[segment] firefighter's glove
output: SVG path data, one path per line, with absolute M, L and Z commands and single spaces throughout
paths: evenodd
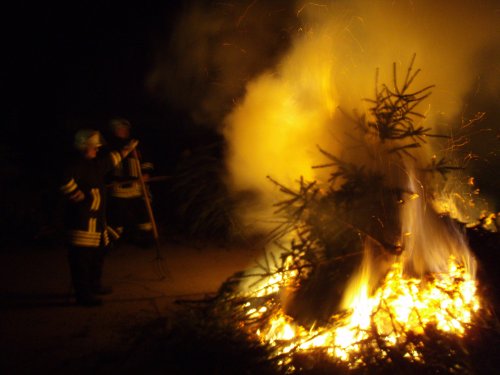
M 122 150 L 122 157 L 124 158 L 128 156 L 137 146 L 139 142 L 138 140 L 134 139 L 132 139 Z

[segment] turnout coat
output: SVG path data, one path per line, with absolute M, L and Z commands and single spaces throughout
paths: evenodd
M 105 200 L 106 196 L 106 175 L 116 167 L 122 160 L 121 154 L 115 150 L 102 156 L 92 159 L 78 158 L 66 168 L 60 190 L 68 201 L 65 220 L 68 245 L 78 247 L 92 247 L 107 246 L 109 242 L 108 228 L 106 224 Z
M 112 184 L 110 195 L 114 198 L 121 198 L 125 199 L 142 198 L 144 193 L 150 193 L 148 192 L 143 192 L 139 177 L 139 173 L 145 174 L 153 172 L 153 164 L 150 162 L 146 162 L 142 161 L 139 152 L 128 154 L 123 160 L 113 171 L 111 176 Z M 111 144 L 114 150 L 119 150 L 129 143 L 130 139 L 126 138 L 124 139 L 112 139 Z

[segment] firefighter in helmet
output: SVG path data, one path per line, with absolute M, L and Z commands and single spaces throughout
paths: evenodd
M 129 154 L 123 161 L 123 162 L 115 167 L 111 175 L 111 187 L 109 191 L 109 220 L 110 226 L 114 231 L 116 236 L 126 238 L 136 245 L 143 247 L 148 247 L 152 245 L 154 240 L 153 227 L 144 199 L 145 194 L 149 194 L 149 191 L 143 191 L 143 186 L 140 180 L 141 176 L 145 182 L 147 181 L 153 169 L 153 164 L 142 160 L 142 155 L 136 150 L 136 152 Z M 110 147 L 113 151 L 119 149 L 129 142 L 131 138 L 131 124 L 127 119 L 121 118 L 116 118 L 111 120 L 109 124 L 111 133 L 110 142 Z
M 92 129 L 83 129 L 76 132 L 74 142 L 75 149 L 78 151 L 76 156 L 67 167 L 60 186 L 60 190 L 67 200 L 65 221 L 66 227 L 69 263 L 72 281 L 77 303 L 86 306 L 97 306 L 103 302 L 96 295 L 110 293 L 111 289 L 102 286 L 101 282 L 102 268 L 105 251 L 110 242 L 106 223 L 105 208 L 105 176 L 114 168 L 137 146 L 138 140 L 132 140 L 118 151 L 113 151 L 102 156 L 98 155 L 100 147 L 104 144 L 101 134 L 97 131 Z

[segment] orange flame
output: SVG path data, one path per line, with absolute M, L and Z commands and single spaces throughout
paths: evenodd
M 351 361 L 353 354 L 359 354 L 361 348 L 360 343 L 376 336 L 383 340 L 387 346 L 393 346 L 405 340 L 409 331 L 421 335 L 427 326 L 431 325 L 442 331 L 463 336 L 474 315 L 481 308 L 476 292 L 475 282 L 462 265 L 458 264 L 454 258 L 450 258 L 447 272 L 434 274 L 426 280 L 404 277 L 402 264 L 398 262 L 392 266 L 382 285 L 372 297 L 368 294 L 367 283 L 363 283 L 353 298 L 347 314 L 342 317 L 334 316 L 328 326 L 309 330 L 293 322 L 292 318 L 279 311 L 269 321 L 266 327 L 256 333 L 265 341 L 276 347 L 277 352 L 282 354 L 294 350 L 305 351 L 315 348 L 323 348 L 328 355 L 343 361 Z M 265 312 L 265 308 L 258 311 L 254 308 L 247 311 L 247 314 L 253 314 L 254 318 Z M 417 348 L 407 355 L 418 361 L 420 356 Z
M 224 132 L 229 144 L 228 165 L 232 187 L 236 190 L 253 189 L 260 193 L 263 212 L 254 207 L 243 215 L 253 227 L 265 226 L 265 219 L 272 217 L 273 203 L 279 201 L 277 189 L 264 179 L 268 174 L 285 185 L 291 185 L 300 175 L 307 180 L 326 181 L 319 170 L 310 167 L 322 163 L 317 150 L 318 145 L 346 161 L 362 165 L 386 177 L 389 185 L 407 188 L 407 194 L 399 212 L 401 254 L 376 257 L 373 242 L 366 240 L 362 264 L 346 290 L 343 301 L 344 314 L 332 316 L 328 325 L 308 329 L 298 324 L 280 308 L 271 313 L 265 305 L 245 304 L 245 315 L 253 319 L 266 318 L 268 323 L 257 332 L 258 336 L 275 347 L 279 354 L 321 348 L 331 357 L 357 365 L 355 358 L 365 344 L 376 338 L 393 347 L 404 340 L 410 332 L 422 334 L 427 326 L 462 337 L 480 307 L 475 280 L 475 261 L 460 230 L 439 217 L 439 213 L 452 211 L 435 207 L 457 207 L 453 189 L 436 190 L 417 172 L 427 167 L 421 163 L 435 152 L 433 144 L 423 142 L 414 161 L 402 162 L 368 135 L 362 141 L 371 148 L 368 157 L 359 152 L 359 144 L 352 141 L 353 125 L 336 109 L 340 106 L 348 113 L 354 108 L 363 109 L 361 99 L 372 96 L 375 67 L 390 66 L 395 60 L 400 67 L 404 56 L 426 56 L 424 69 L 427 79 L 438 87 L 428 107 L 416 109 L 426 114 L 426 127 L 439 127 L 458 113 L 461 107 L 458 93 L 464 93 L 471 78 L 455 63 L 465 60 L 460 57 L 468 53 L 456 36 L 450 41 L 435 44 L 435 38 L 446 38 L 446 33 L 428 32 L 435 27 L 420 27 L 414 9 L 406 9 L 409 3 L 397 2 L 383 8 L 370 1 L 364 14 L 350 16 L 353 10 L 323 9 L 312 15 L 290 52 L 273 72 L 266 72 L 248 84 L 246 96 L 227 117 Z M 283 296 L 297 274 L 286 262 L 281 272 L 246 278 L 240 289 L 242 297 Z M 425 21 L 439 29 L 442 22 L 424 11 Z M 420 348 L 412 347 L 407 354 L 410 359 L 421 360 Z M 381 70 L 381 82 L 390 82 L 393 78 Z M 270 252 L 278 259 L 282 254 L 280 248 L 270 248 Z M 447 17 L 446 22 L 454 22 L 454 17 Z M 300 13 L 308 13 L 305 6 Z

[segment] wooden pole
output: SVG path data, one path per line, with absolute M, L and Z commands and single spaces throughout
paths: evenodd
M 157 250 L 157 259 L 161 259 L 160 253 L 159 238 L 158 230 L 154 216 L 150 200 L 147 191 L 146 186 L 140 165 L 140 162 L 136 148 L 132 152 L 134 157 L 136 158 L 139 164 L 138 169 L 138 175 L 141 186 L 146 207 L 150 221 L 151 221 L 154 238 Z

